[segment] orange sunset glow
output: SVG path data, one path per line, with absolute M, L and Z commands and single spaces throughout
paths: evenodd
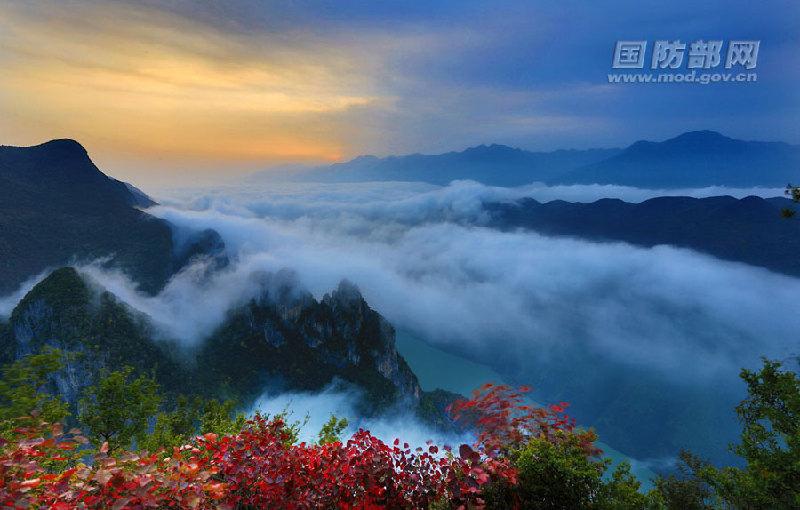
M 0 45 L 6 49 L 0 57 L 5 76 L 0 86 L 0 134 L 6 143 L 29 146 L 50 138 L 69 137 L 79 139 L 101 161 L 120 162 L 119 169 L 125 174 L 125 161 L 158 160 L 154 173 L 165 167 L 202 174 L 207 167 L 252 168 L 276 162 L 318 162 L 339 160 L 353 151 L 349 144 L 356 134 L 340 118 L 359 108 L 389 107 L 391 100 L 376 93 L 366 73 L 371 65 L 363 55 L 351 55 L 344 48 L 327 49 L 312 42 L 292 43 L 251 34 L 231 35 L 153 9 L 105 5 L 89 7 L 53 3 L 46 17 L 31 15 L 23 3 L 0 5 Z M 139 164 L 135 173 L 159 180 L 146 165 Z

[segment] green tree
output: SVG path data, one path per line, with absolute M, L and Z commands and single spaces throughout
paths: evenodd
M 157 412 L 161 400 L 158 385 L 153 378 L 145 376 L 134 377 L 132 367 L 125 368 L 102 375 L 96 384 L 87 388 L 79 404 L 81 422 L 89 428 L 90 436 L 98 447 L 107 441 L 110 452 L 119 448 L 130 448 L 134 439 L 140 442 L 145 439 L 148 426 L 148 419 Z
M 64 354 L 58 350 L 49 348 L 38 354 L 31 354 L 3 367 L 0 382 L 0 432 L 5 433 L 16 427 L 29 424 L 33 419 L 54 423 L 62 421 L 69 415 L 68 406 L 60 397 L 48 389 L 52 374 L 62 369 Z
M 175 408 L 171 411 L 163 411 L 158 413 L 152 431 L 141 440 L 138 445 L 142 449 L 153 452 L 163 448 L 168 448 L 179 446 L 196 434 L 200 417 L 200 407 L 202 403 L 199 399 L 190 399 L 184 396 L 178 396 Z
M 335 415 L 331 415 L 330 419 L 323 425 L 318 435 L 318 444 L 322 445 L 340 441 L 340 437 L 342 433 L 348 425 L 348 420 L 345 418 L 338 419 Z
M 151 452 L 184 444 L 194 436 L 198 434 L 213 433 L 220 435 L 228 435 L 240 432 L 245 425 L 246 417 L 243 413 L 236 411 L 236 403 L 231 400 L 221 402 L 215 399 L 205 400 L 199 397 L 191 399 L 184 396 L 179 396 L 176 402 L 175 408 L 170 411 L 162 411 L 158 413 L 152 431 L 139 442 L 139 447 Z
M 662 477 L 656 481 L 656 489 L 667 509 L 703 509 L 714 508 L 761 509 L 766 508 L 778 510 L 800 508 L 800 379 L 794 371 L 783 370 L 780 362 L 764 359 L 762 368 L 757 371 L 742 369 L 740 376 L 747 385 L 748 397 L 737 406 L 736 411 L 743 428 L 739 445 L 732 445 L 732 451 L 743 458 L 746 466 L 718 468 L 687 452 L 681 452 L 681 476 Z
M 296 444 L 299 440 L 302 429 L 308 424 L 310 417 L 307 413 L 302 420 L 298 420 L 290 421 L 291 417 L 293 413 L 287 408 L 271 417 L 272 420 L 280 420 L 283 424 L 283 431 L 286 435 L 285 445 L 289 445 Z M 256 416 L 262 416 L 260 412 L 256 412 Z M 266 418 L 269 418 L 269 415 L 262 415 Z
M 789 197 L 796 203 L 800 202 L 800 187 L 788 184 L 786 189 L 785 194 Z M 796 213 L 796 210 L 787 207 L 782 210 L 783 217 L 789 218 L 794 217 Z
M 518 482 L 515 486 L 501 485 L 490 487 L 486 495 L 487 507 L 492 508 L 510 508 L 517 504 L 523 509 L 547 510 L 552 509 L 591 508 L 597 500 L 603 485 L 602 476 L 609 463 L 607 460 L 599 461 L 587 455 L 585 447 L 575 434 L 565 433 L 556 442 L 545 438 L 533 437 L 520 449 L 509 454 L 518 472 Z
M 800 508 L 800 379 L 794 371 L 782 370 L 782 363 L 765 359 L 760 371 L 742 370 L 740 376 L 748 386 L 748 397 L 737 406 L 736 411 L 743 426 L 740 443 L 731 449 L 747 462 L 744 468 L 729 467 L 721 469 L 698 463 L 694 467 L 699 477 L 712 485 L 721 499 L 735 508 L 757 508 L 790 509 Z
M 658 509 L 662 508 L 661 502 L 656 495 L 646 495 L 641 492 L 641 482 L 630 472 L 631 466 L 628 461 L 621 461 L 614 470 L 609 480 L 605 481 L 599 492 L 595 508 L 602 510 L 629 510 Z
M 706 510 L 717 508 L 718 504 L 711 504 L 714 494 L 711 486 L 697 475 L 697 471 L 700 465 L 700 461 L 687 452 L 681 452 L 677 472 L 669 475 L 656 478 L 654 488 L 649 495 L 652 499 L 660 504 L 659 508 L 666 510 Z
M 236 403 L 232 400 L 228 400 L 221 402 L 215 399 L 204 401 L 202 408 L 202 413 L 200 419 L 200 433 L 214 433 L 220 435 L 224 435 L 235 434 L 241 431 L 245 424 L 246 420 L 245 414 L 236 411 Z

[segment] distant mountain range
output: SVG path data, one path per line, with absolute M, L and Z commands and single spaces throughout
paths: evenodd
M 492 144 L 469 148 L 461 152 L 452 152 L 436 155 L 418 154 L 380 158 L 373 156 L 360 156 L 348 162 L 296 171 L 280 172 L 276 176 L 273 171 L 259 172 L 254 179 L 287 178 L 291 180 L 332 182 L 389 181 L 416 181 L 444 185 L 454 180 L 470 179 L 496 186 L 516 186 L 536 181 L 550 181 L 573 169 L 611 157 L 619 153 L 618 149 L 562 150 L 551 152 L 532 152 L 503 145 Z
M 543 203 L 527 198 L 511 204 L 505 203 L 488 204 L 486 208 L 491 214 L 490 226 L 503 229 L 526 228 L 546 235 L 569 236 L 600 241 L 620 241 L 641 246 L 667 245 L 688 248 L 726 260 L 741 262 L 794 276 L 800 276 L 800 220 L 781 218 L 781 210 L 791 204 L 790 200 L 782 198 L 764 199 L 753 195 L 739 200 L 727 195 L 707 198 L 675 197 L 658 197 L 639 203 L 630 203 L 615 199 L 604 199 L 591 203 L 573 203 L 562 201 Z
M 255 181 L 274 180 L 333 182 L 388 181 L 418 181 L 442 185 L 458 179 L 468 179 L 495 186 L 515 186 L 537 182 L 552 184 L 612 184 L 650 188 L 675 188 L 713 186 L 755 186 L 780 187 L 797 180 L 800 173 L 800 146 L 777 142 L 755 142 L 732 139 L 712 131 L 692 131 L 662 142 L 639 141 L 624 149 L 561 150 L 552 152 L 533 152 L 501 145 L 483 145 L 456 152 L 434 155 L 417 154 L 385 157 L 361 156 L 347 162 L 317 167 L 267 170 L 255 174 L 250 178 Z
M 73 140 L 55 140 L 33 147 L 0 146 L 0 294 L 10 292 L 26 279 L 47 269 L 74 262 L 104 259 L 108 265 L 122 269 L 135 279 L 144 291 L 155 292 L 194 255 L 206 252 L 219 254 L 224 246 L 218 235 L 211 231 L 190 233 L 187 241 L 177 247 L 173 237 L 173 230 L 167 222 L 153 217 L 137 208 L 153 205 L 153 201 L 138 189 L 105 175 L 95 166 L 82 146 Z
M 496 144 L 472 147 L 463 151 L 434 155 L 415 154 L 402 156 L 392 156 L 380 158 L 375 156 L 360 156 L 350 161 L 326 166 L 299 168 L 281 168 L 258 172 L 249 178 L 254 181 L 283 180 L 313 182 L 355 182 L 380 181 L 425 182 L 440 185 L 445 185 L 455 180 L 473 180 L 494 186 L 516 186 L 538 181 L 552 181 L 571 170 L 612 157 L 620 153 L 619 149 L 561 150 L 550 152 L 533 152 Z
M 777 142 L 744 141 L 733 139 L 712 131 L 695 131 L 661 142 L 639 141 L 612 157 L 573 170 L 558 178 L 558 182 L 567 184 L 580 183 L 620 184 L 629 186 L 655 188 L 696 187 L 718 185 L 745 187 L 752 186 L 781 187 L 790 182 L 796 182 L 800 173 L 800 146 Z

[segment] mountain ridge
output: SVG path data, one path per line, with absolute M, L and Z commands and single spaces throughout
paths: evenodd
M 347 182 L 378 181 L 419 181 L 443 185 L 455 180 L 469 179 L 500 186 L 515 186 L 529 183 L 535 180 L 546 181 L 569 169 L 613 155 L 621 149 L 560 150 L 545 152 L 535 152 L 499 144 L 472 146 L 462 151 L 455 151 L 439 154 L 416 154 L 380 157 L 372 155 L 363 155 L 344 162 L 292 172 L 281 172 L 277 175 L 264 171 L 252 174 L 249 180 L 256 181 L 273 179 L 295 181 Z M 498 169 L 498 159 L 501 165 Z
M 542 202 L 529 198 L 510 203 L 494 203 L 485 205 L 491 216 L 490 226 L 506 230 L 520 227 L 547 235 L 570 236 L 597 241 L 621 241 L 644 247 L 667 245 L 692 249 L 725 260 L 745 263 L 793 276 L 800 276 L 800 222 L 793 219 L 781 219 L 781 210 L 792 203 L 787 199 L 750 196 L 739 199 L 729 196 L 719 196 L 703 198 L 662 196 L 636 203 L 627 202 L 617 199 L 602 199 L 588 203 L 558 201 Z
M 136 281 L 142 290 L 153 294 L 189 260 L 176 253 L 173 225 L 140 209 L 155 203 L 142 192 L 127 184 L 106 175 L 94 164 L 83 146 L 72 139 L 59 139 L 28 147 L 0 146 L 0 294 L 11 292 L 29 278 L 47 269 L 71 263 L 104 260 L 104 265 L 121 269 Z M 210 233 L 197 233 L 197 244 L 217 247 L 214 256 L 220 256 L 220 240 L 217 234 L 215 243 L 208 239 Z M 197 256 L 203 251 L 195 249 Z
M 607 159 L 575 169 L 560 177 L 559 184 L 612 184 L 638 187 L 661 188 L 720 186 L 757 186 L 782 187 L 796 177 L 800 163 L 800 147 L 783 142 L 748 141 L 731 138 L 714 131 L 703 130 L 687 132 L 661 142 L 637 141 L 620 153 Z
M 251 175 L 250 180 L 276 180 L 334 182 L 389 181 L 417 181 L 443 185 L 455 180 L 468 179 L 495 186 L 516 186 L 538 182 L 554 185 L 569 184 L 610 184 L 652 188 L 674 188 L 718 185 L 783 187 L 796 176 L 800 164 L 800 146 L 786 143 L 738 140 L 710 130 L 689 131 L 659 142 L 639 140 L 624 148 L 565 149 L 543 152 L 536 152 L 500 144 L 484 144 L 439 154 L 415 154 L 386 156 L 362 155 L 348 161 L 287 172 L 262 171 Z
M 338 380 L 355 385 L 364 391 L 364 412 L 373 413 L 401 401 L 419 410 L 427 399 L 415 376 L 395 347 L 394 328 L 368 305 L 355 285 L 345 281 L 318 301 L 302 288 L 289 270 L 260 275 L 261 291 L 251 302 L 230 309 L 225 320 L 193 349 L 162 335 L 147 316 L 130 307 L 96 281 L 72 267 L 64 267 L 53 271 L 24 296 L 5 323 L 0 322 L 0 362 L 7 363 L 49 347 L 79 355 L 74 359 L 65 357 L 64 369 L 56 375 L 54 382 L 69 403 L 75 407 L 78 395 L 104 370 L 114 370 L 130 364 L 137 372 L 153 374 L 167 395 L 197 395 L 209 398 L 231 398 L 245 408 L 252 405 L 270 383 L 282 390 L 319 391 Z

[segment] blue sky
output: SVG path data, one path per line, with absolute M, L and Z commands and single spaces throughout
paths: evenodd
M 273 2 L 257 0 L 140 2 L 74 0 L 62 1 L 6 2 L 0 9 L 0 62 L 13 78 L 0 85 L 0 135 L 5 143 L 27 144 L 63 135 L 79 139 L 103 161 L 125 173 L 243 170 L 289 162 L 337 161 L 357 155 L 448 151 L 493 141 L 535 150 L 622 146 L 639 139 L 664 139 L 692 129 L 713 129 L 738 138 L 800 142 L 800 92 L 800 4 L 791 1 L 753 2 L 544 2 L 501 1 L 393 2 Z M 682 84 L 609 84 L 607 77 L 616 40 L 667 40 L 759 39 L 758 83 Z

